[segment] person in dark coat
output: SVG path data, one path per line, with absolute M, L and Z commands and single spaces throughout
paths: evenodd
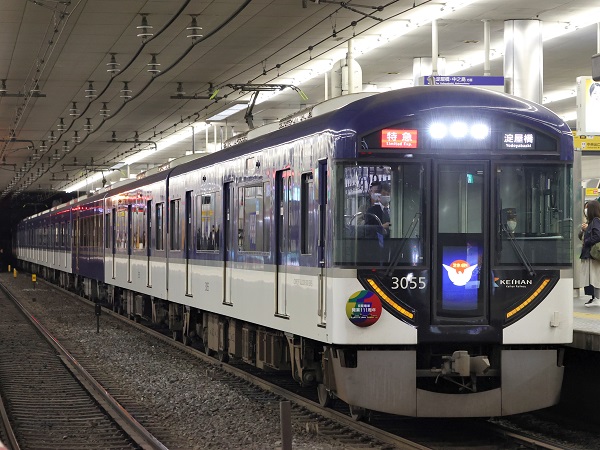
M 585 294 L 591 294 L 591 299 L 586 302 L 584 306 L 589 307 L 600 306 L 600 262 L 591 257 L 591 249 L 593 245 L 600 242 L 600 203 L 596 200 L 588 201 L 584 210 L 584 214 L 586 218 L 586 222 L 581 225 L 581 229 L 579 236 L 583 243 L 580 258 L 582 265 L 583 280 L 586 285 Z

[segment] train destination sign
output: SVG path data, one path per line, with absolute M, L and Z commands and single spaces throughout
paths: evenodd
M 502 149 L 535 149 L 535 137 L 533 133 L 513 132 L 504 132 L 502 136 Z
M 414 129 L 383 129 L 381 132 L 381 148 L 417 148 L 418 144 L 418 130 Z

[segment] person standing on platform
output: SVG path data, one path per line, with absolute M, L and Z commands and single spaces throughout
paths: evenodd
M 581 225 L 581 229 L 579 236 L 583 243 L 580 258 L 582 262 L 582 270 L 584 283 L 586 283 L 585 293 L 591 295 L 591 299 L 585 303 L 585 307 L 600 306 L 600 262 L 591 257 L 591 249 L 593 245 L 600 242 L 600 203 L 595 200 L 588 201 L 584 209 L 584 214 L 586 218 L 586 222 Z

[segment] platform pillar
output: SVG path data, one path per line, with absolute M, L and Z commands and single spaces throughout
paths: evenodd
M 505 88 L 506 93 L 521 97 L 541 104 L 543 96 L 543 55 L 542 22 L 538 20 L 505 20 L 504 25 L 504 66 Z

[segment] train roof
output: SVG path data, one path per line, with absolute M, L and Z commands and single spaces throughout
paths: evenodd
M 573 140 L 571 130 L 563 120 L 544 106 L 522 98 L 481 88 L 466 86 L 422 86 L 402 89 L 373 95 L 361 96 L 346 104 L 334 99 L 325 102 L 289 118 L 284 119 L 276 124 L 270 124 L 247 133 L 248 139 L 236 137 L 229 141 L 238 140 L 237 144 L 173 169 L 172 176 L 225 161 L 272 146 L 292 141 L 301 137 L 326 130 L 336 131 L 353 130 L 359 136 L 396 123 L 405 118 L 422 116 L 431 117 L 449 109 L 467 111 L 472 117 L 479 117 L 483 112 L 490 113 L 501 111 L 503 115 L 517 119 L 525 124 L 543 131 L 557 133 L 561 136 L 561 159 L 573 160 Z M 325 107 L 330 101 L 338 107 L 332 108 Z
M 171 164 L 165 164 L 159 173 L 149 172 L 148 176 L 117 186 L 104 189 L 87 197 L 83 197 L 57 207 L 59 209 L 72 204 L 92 202 L 111 195 L 133 189 L 193 170 L 206 167 L 269 147 L 298 139 L 305 136 L 329 130 L 336 132 L 351 130 L 360 135 L 397 123 L 404 118 L 424 116 L 433 116 L 449 109 L 457 111 L 465 110 L 474 117 L 499 110 L 507 117 L 512 117 L 542 131 L 558 133 L 561 137 L 561 160 L 573 160 L 573 143 L 572 132 L 565 122 L 546 107 L 525 99 L 476 87 L 464 86 L 420 86 L 376 94 L 368 93 L 353 94 L 332 99 L 303 110 L 276 123 L 257 128 L 228 140 L 228 147 L 220 151 L 189 161 L 184 156 L 182 165 L 177 160 Z M 36 215 L 40 216 L 49 211 L 45 211 Z

